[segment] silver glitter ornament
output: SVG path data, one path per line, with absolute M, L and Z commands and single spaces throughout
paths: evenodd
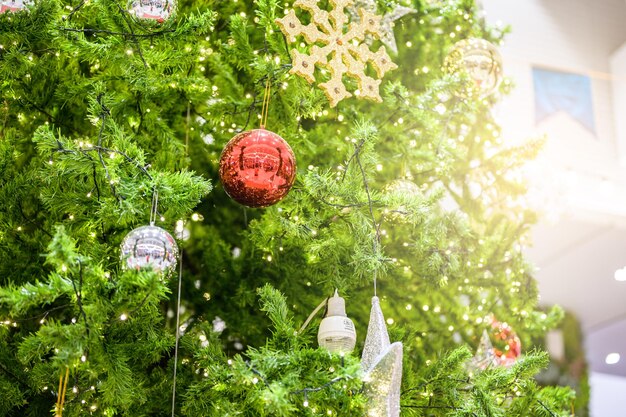
M 378 297 L 374 296 L 372 300 L 372 306 L 366 339 L 361 364 L 364 372 L 365 394 L 368 398 L 368 417 L 398 417 L 400 413 L 400 391 L 402 376 L 402 369 L 403 347 L 401 341 L 391 344 Z
M 410 13 L 416 13 L 416 10 L 411 8 L 399 5 L 397 5 L 389 12 L 382 16 L 380 23 L 380 31 L 382 34 L 380 41 L 396 54 L 398 51 L 394 31 L 395 21 Z M 346 9 L 351 16 L 351 21 L 359 21 L 359 15 L 358 10 L 362 8 L 367 11 L 377 14 L 377 7 L 376 0 L 356 0 L 353 5 L 350 6 Z M 365 42 L 371 43 L 371 39 Z
M 137 228 L 126 235 L 121 245 L 121 258 L 123 270 L 134 269 L 139 270 L 150 269 L 167 275 L 175 269 L 178 256 L 178 248 L 174 239 L 167 231 L 157 226 L 150 225 Z
M 496 355 L 488 333 L 484 329 L 481 339 L 474 356 L 469 362 L 467 366 L 470 371 L 481 371 L 493 367 L 498 366 L 498 359 Z

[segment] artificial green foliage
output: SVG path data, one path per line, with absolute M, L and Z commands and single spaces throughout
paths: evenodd
M 568 386 L 575 389 L 576 397 L 573 407 L 575 411 L 575 416 L 585 417 L 589 416 L 589 402 L 590 392 L 588 366 L 585 357 L 583 336 L 580 323 L 572 313 L 566 312 L 563 319 L 559 324 L 557 329 L 561 332 L 563 339 L 563 357 L 558 358 L 553 357 L 548 367 L 537 376 L 538 381 L 543 385 L 550 386 L 548 385 Z M 545 349 L 546 345 L 545 338 L 536 338 L 535 344 Z
M 275 23 L 294 2 L 271 0 L 180 0 L 174 16 L 161 24 L 128 15 L 125 1 L 38 0 L 24 12 L 0 14 L 0 416 L 54 416 L 60 378 L 70 369 L 63 416 L 172 416 L 173 375 L 176 368 L 176 416 L 367 416 L 368 410 L 359 363 L 375 281 L 392 340 L 404 343 L 404 368 L 401 403 L 402 416 L 569 416 L 574 397 L 570 388 L 537 387 L 533 376 L 548 364 L 544 353 L 527 351 L 513 366 L 470 371 L 466 366 L 491 315 L 515 328 L 525 347 L 557 323 L 562 311 L 539 312 L 537 287 L 522 250 L 535 215 L 525 202 L 521 166 L 540 151 L 541 141 L 513 145 L 503 138 L 490 109 L 512 84 L 507 81 L 491 98 L 465 97 L 458 93 L 469 80 L 463 74 L 445 74 L 441 64 L 456 40 L 477 36 L 498 43 L 506 32 L 486 27 L 473 0 L 439 2 L 401 1 L 417 10 L 397 21 L 394 29 L 400 52 L 391 58 L 400 67 L 386 75 L 381 86 L 383 104 L 348 98 L 332 109 L 320 89 L 291 74 L 291 47 L 306 50 L 300 40 L 290 45 Z M 297 181 L 284 201 L 262 210 L 237 206 L 223 191 L 218 176 L 220 151 L 234 134 L 258 127 L 266 85 L 271 85 L 267 127 L 287 139 L 298 159 Z M 128 232 L 153 220 L 177 237 L 183 266 L 168 277 L 152 271 L 125 271 L 120 266 L 119 244 Z M 317 348 L 316 331 L 320 316 L 301 329 L 308 315 L 337 288 L 344 297 L 359 338 L 355 352 L 342 357 Z M 411 194 L 392 188 L 394 179 L 412 180 L 417 187 Z M 180 337 L 176 356 L 178 274 L 181 279 Z M 377 1 L 380 14 L 393 9 L 396 1 Z M 329 76 L 317 70 L 318 82 Z

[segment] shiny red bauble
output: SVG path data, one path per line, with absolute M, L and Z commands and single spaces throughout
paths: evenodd
M 266 207 L 276 203 L 286 196 L 293 184 L 296 174 L 296 162 L 294 154 L 288 143 L 275 133 L 262 128 L 240 133 L 229 141 L 221 154 L 219 175 L 226 193 L 234 200 L 243 205 L 250 207 Z

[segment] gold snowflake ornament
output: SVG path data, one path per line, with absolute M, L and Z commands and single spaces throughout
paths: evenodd
M 385 73 L 397 68 L 382 45 L 376 52 L 372 52 L 364 41 L 366 34 L 381 38 L 381 17 L 363 8 L 359 9 L 359 22 L 350 22 L 344 8 L 353 5 L 354 0 L 328 0 L 332 7 L 330 12 L 320 9 L 317 4 L 319 0 L 296 0 L 293 7 L 285 17 L 275 20 L 290 42 L 295 42 L 298 36 L 303 36 L 306 42 L 312 45 L 308 54 L 293 49 L 291 53 L 293 64 L 290 73 L 299 75 L 311 83 L 315 82 L 315 67 L 326 68 L 331 73 L 328 81 L 319 84 L 329 100 L 331 107 L 335 107 L 339 101 L 352 96 L 344 83 L 344 75 L 356 79 L 358 86 L 358 93 L 354 92 L 358 97 L 380 102 L 379 86 Z M 310 13 L 312 22 L 304 26 L 295 13 L 295 8 L 300 8 Z M 365 74 L 369 63 L 379 78 L 374 78 Z

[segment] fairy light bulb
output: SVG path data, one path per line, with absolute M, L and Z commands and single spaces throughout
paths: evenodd
M 351 319 L 347 317 L 345 309 L 345 300 L 338 295 L 338 291 L 335 290 L 334 296 L 328 299 L 327 314 L 320 324 L 318 335 L 318 342 L 320 346 L 333 353 L 343 353 L 350 352 L 354 349 L 356 342 L 356 333 L 354 324 Z

